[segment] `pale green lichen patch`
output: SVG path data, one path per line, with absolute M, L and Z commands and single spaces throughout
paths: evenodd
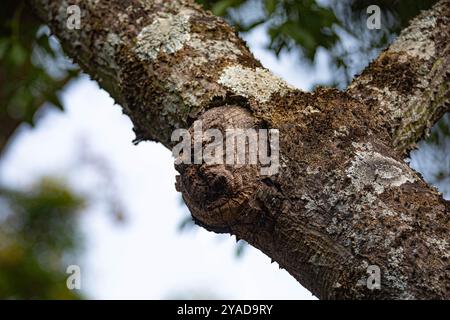
M 384 156 L 377 152 L 371 150 L 367 151 L 357 151 L 355 157 L 352 161 L 351 166 L 346 171 L 348 177 L 351 178 L 352 184 L 358 192 L 371 185 L 377 195 L 383 193 L 386 187 L 398 187 L 407 182 L 413 182 L 416 180 L 410 172 L 408 166 L 392 158 Z
M 273 93 L 279 92 L 281 96 L 287 91 L 293 88 L 283 80 L 265 69 L 261 68 L 248 68 L 237 65 L 233 65 L 225 68 L 222 72 L 219 81 L 219 83 L 231 90 L 234 93 L 249 98 L 253 98 L 262 103 L 268 101 Z
M 404 251 L 402 247 L 396 248 L 391 248 L 388 254 L 388 262 L 389 268 L 385 276 L 386 281 L 389 282 L 392 288 L 396 288 L 403 292 L 402 297 L 404 299 L 413 299 L 414 297 L 409 293 L 408 288 L 408 279 L 406 275 L 401 271 L 401 267 L 403 263 L 405 258 Z
M 205 39 L 197 34 L 193 34 L 189 42 L 189 46 L 197 52 L 203 52 L 208 55 L 202 58 L 204 63 L 211 62 L 215 61 L 224 57 L 232 61 L 237 60 L 238 56 L 242 54 L 240 48 L 234 43 L 230 41 L 226 40 L 217 40 Z
M 190 35 L 189 14 L 182 12 L 176 15 L 166 14 L 161 14 L 148 26 L 144 27 L 138 35 L 134 50 L 140 59 L 144 60 L 155 60 L 160 52 L 172 54 L 183 48 L 184 44 L 190 39 Z
M 419 29 L 415 25 L 411 26 L 404 30 L 398 40 L 393 43 L 389 49 L 393 52 L 405 52 L 409 55 L 415 57 L 421 58 L 427 60 L 435 56 L 435 45 L 431 37 L 431 33 L 434 28 L 436 24 L 436 17 L 432 16 L 422 18 Z
M 218 40 L 204 39 L 200 34 L 192 33 L 190 40 L 186 45 L 186 50 L 189 50 L 189 58 L 179 59 L 173 66 L 171 73 L 167 79 L 167 88 L 172 92 L 177 92 L 180 96 L 185 104 L 195 108 L 199 106 L 210 98 L 210 93 L 215 93 L 215 96 L 220 96 L 225 91 L 222 86 L 215 82 L 208 83 L 205 79 L 208 73 L 212 74 L 215 66 L 220 65 L 220 61 L 226 57 L 227 60 L 235 62 L 242 53 L 239 47 L 233 42 L 226 40 Z M 202 78 L 192 81 L 192 73 L 203 74 Z
M 98 63 L 110 69 L 114 70 L 114 72 L 118 72 L 119 68 L 116 61 L 116 56 L 118 47 L 124 43 L 117 34 L 109 31 L 105 39 L 98 38 L 94 45 L 98 51 Z
M 429 247 L 441 252 L 443 258 L 446 259 L 450 259 L 450 246 L 448 242 L 444 239 L 439 239 L 435 237 L 428 237 L 427 239 L 426 237 L 426 242 Z

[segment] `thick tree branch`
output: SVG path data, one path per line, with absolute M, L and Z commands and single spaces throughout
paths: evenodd
M 441 1 L 431 9 L 422 13 L 410 22 L 410 26 L 401 32 L 397 40 L 374 61 L 360 76 L 355 79 L 348 89 L 349 93 L 380 114 L 383 119 L 383 125 L 390 131 L 393 147 L 402 152 L 407 152 L 415 147 L 416 142 L 428 133 L 434 123 L 446 112 L 450 111 L 450 1 Z
M 224 68 L 229 65 L 250 68 L 260 67 L 259 62 L 255 60 L 243 42 L 236 35 L 233 29 L 221 19 L 205 12 L 198 6 L 189 1 L 178 0 L 174 1 L 70 1 L 70 5 L 77 4 L 81 9 L 81 30 L 69 30 L 66 25 L 68 1 L 45 1 L 35 0 L 31 1 L 42 19 L 47 22 L 61 41 L 65 50 L 81 67 L 104 87 L 121 105 L 133 121 L 138 141 L 150 139 L 158 141 L 169 147 L 171 133 L 175 128 L 186 127 L 203 111 L 212 106 L 225 104 L 228 99 L 226 85 L 220 84 L 219 79 Z
M 188 1 L 71 1 L 80 5 L 83 14 L 81 30 L 70 30 L 65 27 L 67 2 L 63 0 L 32 0 L 33 5 L 61 41 L 66 51 L 107 90 L 113 95 L 133 121 L 138 139 L 155 139 L 170 147 L 172 129 L 191 126 L 194 120 L 203 120 L 203 129 L 214 128 L 223 131 L 229 128 L 279 128 L 281 168 L 277 175 L 261 177 L 258 165 L 178 165 L 177 189 L 181 192 L 197 223 L 215 232 L 228 232 L 246 240 L 276 261 L 307 288 L 320 298 L 449 298 L 450 206 L 411 169 L 403 163 L 402 155 L 392 148 L 392 136 L 387 129 L 395 126 L 394 117 L 370 106 L 382 106 L 380 97 L 375 105 L 366 99 L 371 92 L 361 93 L 361 85 L 354 85 L 347 93 L 325 88 L 307 93 L 296 90 L 260 66 L 243 43 L 222 19 L 215 17 Z M 370 290 L 366 285 L 368 265 L 377 265 L 381 270 L 381 290 Z M 429 78 L 439 80 L 440 75 Z

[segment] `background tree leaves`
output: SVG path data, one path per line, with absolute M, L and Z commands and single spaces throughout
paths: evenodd
M 23 0 L 14 1 L 6 0 L 2 3 L 2 9 L 0 13 L 0 140 L 0 153 L 11 135 L 19 125 L 23 123 L 34 124 L 35 114 L 43 104 L 47 103 L 62 109 L 63 106 L 57 93 L 72 79 L 78 75 L 77 67 L 69 63 L 55 39 L 51 38 L 48 31 L 36 18 Z
M 408 21 L 422 10 L 430 8 L 436 0 L 401 1 L 373 0 L 345 0 L 339 1 L 325 0 L 196 0 L 215 14 L 223 16 L 241 32 L 248 32 L 264 23 L 270 40 L 267 48 L 278 56 L 283 52 L 297 50 L 303 62 L 314 64 L 319 49 L 323 49 L 330 55 L 332 68 L 334 73 L 332 83 L 316 83 L 320 85 L 330 85 L 341 88 L 345 88 L 355 74 L 362 71 L 369 59 L 375 58 L 379 51 L 390 43 L 392 37 L 407 25 Z M 366 10 L 369 5 L 378 5 L 382 13 L 382 22 L 380 30 L 367 30 L 366 23 L 368 15 Z M 350 49 L 343 44 L 350 38 L 355 43 Z
M 70 291 L 66 286 L 66 268 L 79 252 L 82 242 L 78 227 L 78 215 L 84 207 L 84 202 L 83 198 L 75 194 L 62 182 L 54 179 L 44 178 L 40 182 L 26 190 L 19 190 L 7 188 L 0 188 L 0 299 L 78 299 L 82 296 L 76 291 Z

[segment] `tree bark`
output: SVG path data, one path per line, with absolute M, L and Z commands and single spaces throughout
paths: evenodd
M 414 20 L 390 47 L 359 76 L 345 92 L 322 88 L 310 93 L 295 89 L 263 68 L 227 23 L 189 1 L 146 1 L 142 0 L 112 1 L 70 1 L 81 6 L 81 30 L 66 29 L 67 2 L 63 0 L 31 0 L 32 5 L 61 41 L 67 53 L 122 105 L 125 113 L 132 119 L 137 140 L 156 140 L 170 148 L 173 129 L 192 127 L 195 120 L 203 120 L 203 129 L 216 128 L 223 132 L 230 128 L 274 128 L 279 130 L 281 167 L 277 175 L 261 176 L 258 165 L 178 165 L 177 189 L 181 191 L 195 221 L 208 230 L 231 233 L 255 246 L 277 262 L 316 296 L 322 299 L 450 299 L 450 277 L 450 204 L 403 161 L 403 156 L 449 107 L 449 44 L 450 2 L 443 0 Z M 367 285 L 368 266 L 377 265 L 381 271 L 381 289 L 370 290 Z
M 395 42 L 376 59 L 348 88 L 348 92 L 369 107 L 373 107 L 383 119 L 384 125 L 390 133 L 393 147 L 399 151 L 405 154 L 415 147 L 417 141 L 427 134 L 434 123 L 450 110 L 450 44 L 449 39 L 450 35 L 449 6 L 448 2 L 442 0 L 431 9 L 422 13 L 411 22 L 409 27 L 404 30 Z

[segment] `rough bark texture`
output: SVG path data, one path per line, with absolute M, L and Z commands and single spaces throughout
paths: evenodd
M 450 15 L 448 2 L 442 1 L 431 10 L 424 12 L 414 19 L 393 44 L 378 57 L 351 85 L 348 89 L 349 93 L 361 100 L 364 104 L 377 110 L 382 117 L 384 124 L 392 136 L 392 145 L 398 150 L 405 153 L 415 147 L 415 142 L 427 134 L 432 125 L 446 112 L 450 111 Z
M 82 30 L 69 30 L 65 27 L 67 2 L 62 0 L 33 0 L 32 4 L 62 42 L 66 51 L 121 104 L 134 123 L 137 140 L 152 139 L 171 147 L 170 137 L 173 129 L 191 126 L 195 119 L 203 120 L 203 128 L 277 128 L 280 132 L 281 169 L 277 175 L 266 177 L 260 175 L 258 166 L 203 165 L 178 165 L 177 189 L 181 192 L 196 222 L 209 230 L 234 234 L 263 251 L 319 298 L 449 299 L 450 295 L 450 206 L 435 189 L 429 186 L 403 160 L 403 155 L 448 107 L 448 80 L 450 2 L 441 0 L 434 8 L 415 19 L 392 46 L 386 51 L 344 92 L 323 88 L 309 94 L 291 87 L 262 67 L 245 45 L 225 22 L 188 1 L 146 1 L 142 0 L 112 1 L 70 1 L 82 7 Z M 369 290 L 366 285 L 368 265 L 381 267 L 381 290 Z

